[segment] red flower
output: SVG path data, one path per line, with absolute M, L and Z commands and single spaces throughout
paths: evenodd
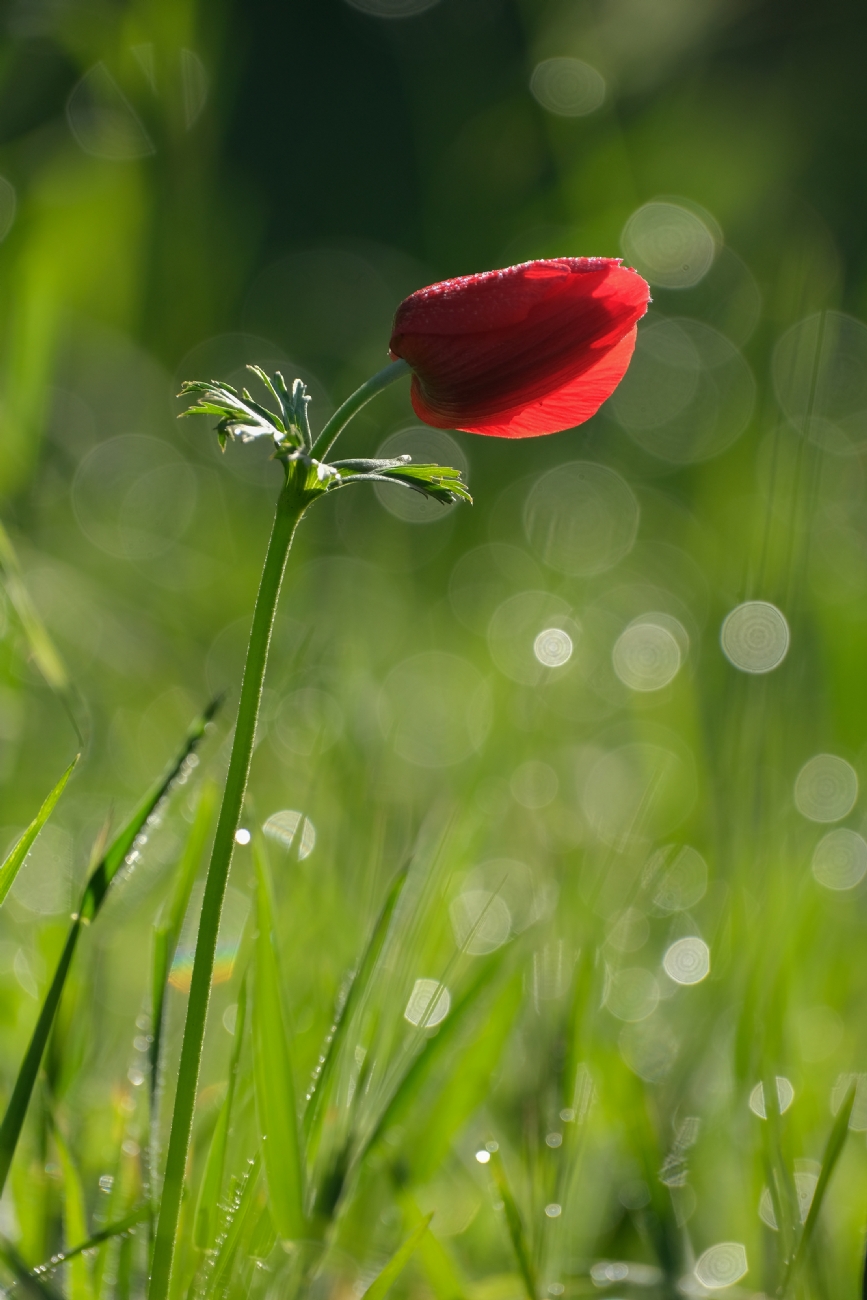
M 568 429 L 589 419 L 614 390 L 627 369 L 636 342 L 636 323 L 646 312 L 650 288 L 640 275 L 611 258 L 563 258 L 528 262 L 510 268 L 451 279 L 416 291 L 401 303 L 396 312 L 390 346 L 392 357 L 405 359 L 413 371 L 411 398 L 416 414 L 429 425 L 503 437 L 531 437 Z

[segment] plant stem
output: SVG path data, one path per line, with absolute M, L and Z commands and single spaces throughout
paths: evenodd
M 318 460 L 324 460 L 342 430 L 358 411 L 378 393 L 386 387 L 409 372 L 409 365 L 404 360 L 396 360 L 374 375 L 352 394 L 338 409 L 323 428 L 311 450 L 311 455 Z
M 240 701 L 228 772 L 204 893 L 188 1004 L 149 1286 L 149 1300 L 165 1300 L 168 1291 L 193 1119 L 221 911 L 250 768 L 269 645 L 287 556 L 298 522 L 311 498 L 291 468 L 279 499 L 255 607 L 240 696 Z

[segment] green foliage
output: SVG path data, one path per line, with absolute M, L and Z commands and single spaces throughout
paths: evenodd
M 67 768 L 55 786 L 45 799 L 36 816 L 7 855 L 0 868 L 0 906 L 4 902 L 27 855 L 34 843 L 40 831 L 50 816 L 81 756 L 77 755 Z

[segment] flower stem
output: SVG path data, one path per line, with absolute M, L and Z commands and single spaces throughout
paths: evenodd
M 272 629 L 287 556 L 299 520 L 311 498 L 291 470 L 278 502 L 253 618 L 228 773 L 204 891 L 170 1133 L 148 1295 L 149 1300 L 167 1299 L 192 1127 L 220 918 L 237 830 L 250 769 L 256 727 Z
M 374 375 L 353 393 L 337 410 L 323 428 L 311 450 L 311 455 L 318 460 L 324 460 L 342 430 L 358 411 L 380 391 L 409 372 L 409 365 L 404 360 L 396 360 Z

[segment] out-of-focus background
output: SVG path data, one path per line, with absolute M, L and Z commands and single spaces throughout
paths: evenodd
M 0 838 L 11 843 L 78 746 L 64 697 L 86 733 L 86 758 L 0 913 L 0 1074 L 10 1087 L 91 843 L 108 813 L 119 818 L 171 756 L 190 719 L 216 691 L 228 694 L 203 763 L 219 773 L 280 472 L 255 445 L 220 451 L 205 420 L 176 421 L 182 379 L 242 379 L 249 361 L 310 384 L 314 425 L 385 360 L 392 313 L 407 292 L 438 279 L 549 255 L 621 255 L 652 281 L 654 300 L 627 380 L 584 428 L 518 444 L 420 428 L 402 382 L 369 406 L 344 437 L 346 453 L 388 449 L 465 468 L 476 505 L 443 509 L 399 490 L 341 493 L 312 510 L 290 560 L 268 678 L 248 819 L 297 812 L 293 852 L 276 866 L 299 1075 L 310 1071 L 337 992 L 391 876 L 419 835 L 458 826 L 440 891 L 445 920 L 409 975 L 440 979 L 487 897 L 480 951 L 524 943 L 526 1004 L 483 1120 L 454 1134 L 450 1172 L 420 1195 L 472 1279 L 515 1271 L 473 1144 L 511 1134 L 526 1216 L 555 1231 L 533 1200 L 562 1130 L 596 1092 L 584 1161 L 542 1282 L 555 1297 L 607 1254 L 656 1264 L 652 1224 L 664 1167 L 684 1272 L 719 1242 L 740 1247 L 712 1258 L 694 1285 L 766 1287 L 776 1201 L 767 1186 L 768 1144 L 783 1142 L 803 1206 L 847 1075 L 866 1076 L 864 923 L 867 603 L 867 242 L 863 6 L 750 0 L 224 0 L 11 0 L 3 6 L 0 81 L 0 513 L 21 566 L 3 558 L 9 598 L 25 591 L 63 661 L 52 691 L 13 598 L 0 613 Z M 147 945 L 189 813 L 183 793 L 93 932 L 79 975 L 91 1006 L 67 1098 L 91 1196 L 110 1140 L 106 1116 L 137 1067 L 134 1021 L 147 1001 Z M 858 1094 L 850 1146 L 832 1195 L 816 1295 L 853 1295 L 867 1202 L 867 1095 Z M 238 983 L 233 961 L 249 907 L 249 861 L 237 851 L 204 1083 L 223 1077 Z M 581 1098 L 561 1113 L 549 1094 L 578 951 L 600 975 L 584 1015 Z M 1 1208 L 8 1232 L 25 1231 L 26 1165 Z M 783 1134 L 768 1138 L 760 1082 L 777 1076 Z M 185 991 L 182 961 L 174 978 L 177 1024 Z

